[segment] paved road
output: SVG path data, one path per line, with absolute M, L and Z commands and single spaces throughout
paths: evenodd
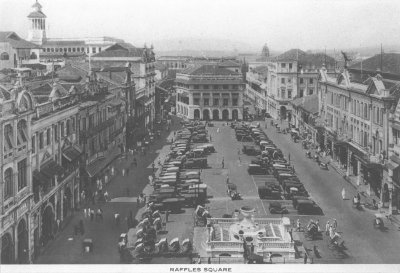
M 152 144 L 149 151 L 146 155 L 136 155 L 138 167 L 131 166 L 132 156 L 127 159 L 118 159 L 112 164 L 116 167 L 117 174 L 113 179 L 106 187 L 112 202 L 93 205 L 89 204 L 85 207 L 96 208 L 102 208 L 104 212 L 104 218 L 103 222 L 92 221 L 84 217 L 83 210 L 76 212 L 69 224 L 59 233 L 54 241 L 49 242 L 42 253 L 35 262 L 39 264 L 113 264 L 121 262 L 117 248 L 117 244 L 120 234 L 127 232 L 127 223 L 124 219 L 132 212 L 134 218 L 139 208 L 136 203 L 136 197 L 141 193 L 148 182 L 148 177 L 152 172 L 151 164 L 154 160 L 157 167 L 158 157 L 164 158 L 167 150 L 166 140 L 171 138 L 171 133 L 164 131 L 161 139 Z M 94 254 L 82 254 L 82 250 L 81 246 L 83 238 L 92 238 L 94 242 Z M 83 236 L 79 235 L 75 236 L 73 232 L 73 226 L 78 223 L 80 219 L 84 219 L 85 233 Z M 117 211 L 121 215 L 122 220 L 120 226 L 115 226 L 114 215 Z M 122 176 L 122 168 L 130 168 L 129 175 Z M 177 121 L 172 128 L 175 129 L 180 125 Z M 128 197 L 127 187 L 130 191 Z
M 312 197 L 321 207 L 327 217 L 336 218 L 338 222 L 338 228 L 341 232 L 348 248 L 347 252 L 350 257 L 342 261 L 346 263 L 398 263 L 398 248 L 400 244 L 400 234 L 396 226 L 392 225 L 386 221 L 386 225 L 389 229 L 385 232 L 378 231 L 374 229 L 372 224 L 375 211 L 371 211 L 367 209 L 360 211 L 353 208 L 351 198 L 356 194 L 356 190 L 337 173 L 332 168 L 328 171 L 320 169 L 315 162 L 305 157 L 305 152 L 299 143 L 296 144 L 291 141 L 289 134 L 277 133 L 275 129 L 271 128 L 268 121 L 268 128 L 266 131 L 271 140 L 279 147 L 280 147 L 286 156 L 290 153 L 291 160 L 299 177 L 310 193 Z M 344 186 L 349 200 L 342 201 L 341 191 Z

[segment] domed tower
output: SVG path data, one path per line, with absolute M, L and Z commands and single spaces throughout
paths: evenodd
M 268 44 L 265 44 L 262 49 L 262 51 L 261 55 L 264 57 L 269 57 L 270 55 L 269 49 L 267 45 Z
M 36 1 L 32 6 L 32 11 L 28 16 L 29 23 L 28 40 L 36 44 L 41 45 L 42 45 L 46 38 L 46 25 L 45 21 L 47 17 L 46 16 L 42 11 L 42 7 L 40 3 L 36 0 Z

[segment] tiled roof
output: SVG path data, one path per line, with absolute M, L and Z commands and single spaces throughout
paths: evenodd
M 44 52 L 40 53 L 40 58 L 66 58 L 77 57 L 86 56 L 86 53 L 82 52 Z
M 93 58 L 98 57 L 142 57 L 146 49 L 148 53 L 150 53 L 150 49 L 141 48 L 137 48 L 127 43 L 118 43 L 92 56 Z
M 314 94 L 312 95 L 294 99 L 291 103 L 292 104 L 297 107 L 299 107 L 312 114 L 317 113 L 319 109 L 319 104 L 318 106 L 319 101 L 318 98 L 318 94 Z
M 35 11 L 31 12 L 28 16 L 28 18 L 46 18 L 46 15 L 41 11 Z
M 219 66 L 222 67 L 240 67 L 240 64 L 232 60 L 226 60 L 221 63 L 217 65 Z
M 43 47 L 50 46 L 57 46 L 55 47 L 64 46 L 85 46 L 85 41 L 83 40 L 49 40 L 51 41 L 46 41 L 43 43 Z
M 258 66 L 254 68 L 254 71 L 257 73 L 263 73 L 268 71 L 268 66 Z
M 40 46 L 36 45 L 21 38 L 14 32 L 0 32 L 0 43 L 8 43 L 14 48 L 27 49 L 40 48 Z
M 361 62 L 354 64 L 349 67 L 349 69 L 352 69 L 361 70 L 361 65 L 363 71 L 374 72 L 381 69 L 381 59 L 382 61 L 382 72 L 396 75 L 400 75 L 400 54 L 396 53 L 384 53 L 383 55 L 379 54 L 367 59 L 362 61 L 362 64 Z
M 203 65 L 199 65 L 192 67 L 186 69 L 181 72 L 182 74 L 197 75 L 240 75 L 240 73 L 234 72 L 225 68 L 214 65 L 205 64 Z
M 61 68 L 62 69 L 57 70 L 57 76 L 60 80 L 67 81 L 71 81 L 78 82 L 86 78 L 87 74 L 81 70 L 73 67 L 71 65 L 67 65 Z
M 299 59 L 304 55 L 306 55 L 307 54 L 303 51 L 299 49 L 291 49 L 291 50 L 284 52 L 284 53 L 273 58 L 271 59 L 274 61 L 293 61 Z

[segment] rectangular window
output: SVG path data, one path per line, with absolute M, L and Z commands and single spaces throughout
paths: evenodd
M 288 78 L 288 83 L 291 83 L 291 78 Z
M 66 123 L 66 136 L 69 136 L 71 132 L 71 123 L 69 119 L 68 119 Z
M 205 89 L 209 89 L 209 85 L 203 85 L 204 90 Z
M 228 104 L 229 100 L 224 98 L 223 101 L 223 106 L 228 106 Z
M 288 98 L 291 99 L 292 97 L 292 90 L 289 89 L 288 92 Z
M 303 97 L 304 95 L 304 89 L 300 89 L 300 92 L 299 97 Z
M 238 106 L 238 99 L 237 98 L 233 98 L 232 101 L 232 105 L 234 106 Z
M 313 84 L 314 83 L 313 78 L 310 78 L 309 81 L 310 84 Z
M 281 94 L 282 99 L 284 99 L 286 95 L 286 91 L 284 89 L 283 91 L 282 89 Z
M 292 69 L 292 63 L 289 63 L 289 69 Z
M 281 78 L 281 83 L 284 84 L 285 84 L 285 78 Z
M 198 98 L 194 98 L 194 105 L 200 105 L 200 99 Z
M 220 89 L 219 88 L 219 86 L 217 85 L 213 85 L 213 89 L 216 90 Z
M 47 129 L 47 145 L 50 145 L 51 143 L 51 130 L 49 129 Z
M 92 53 L 96 53 L 96 47 L 92 47 Z
M 36 150 L 36 146 L 35 139 L 36 139 L 34 135 L 31 140 L 32 150 L 32 154 L 35 154 Z
M 94 126 L 95 122 L 95 118 L 93 113 L 92 115 L 89 116 L 89 129 L 92 129 L 95 125 Z
M 380 125 L 383 125 L 383 123 L 384 109 L 382 108 L 379 110 L 381 111 L 380 116 L 381 117 L 380 121 Z
M 230 87 L 227 85 L 223 85 L 223 89 L 226 90 Z
M 44 145 L 44 133 L 42 132 L 40 132 L 39 137 L 39 149 L 43 149 Z
M 304 83 L 304 79 L 302 78 L 300 78 L 299 81 L 300 84 L 303 84 Z
M 24 159 L 19 162 L 18 163 L 18 191 L 22 190 L 23 188 L 27 186 L 27 182 L 26 167 L 26 159 Z
M 199 89 L 199 85 L 194 85 L 194 89 Z
M 215 106 L 219 106 L 219 99 L 218 98 L 214 98 L 213 106 L 214 105 Z
M 281 63 L 281 68 L 285 68 L 286 66 L 286 64 L 285 63 Z
M 309 90 L 309 95 L 312 95 L 314 90 L 311 88 Z
M 58 126 L 56 125 L 55 124 L 53 128 L 54 135 L 54 139 L 57 143 L 58 139 Z
M 210 99 L 206 98 L 204 100 L 204 106 L 209 106 L 209 100 Z
M 64 123 L 65 122 L 61 122 L 60 125 L 60 134 L 61 138 L 63 138 L 65 134 Z
M 82 130 L 82 131 L 86 131 L 86 118 L 82 118 L 82 128 L 81 126 Z

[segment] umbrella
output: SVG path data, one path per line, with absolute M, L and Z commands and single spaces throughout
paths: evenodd
M 179 243 L 179 238 L 175 237 L 177 238 L 175 238 L 170 241 L 170 245 L 174 244 L 175 243 Z

